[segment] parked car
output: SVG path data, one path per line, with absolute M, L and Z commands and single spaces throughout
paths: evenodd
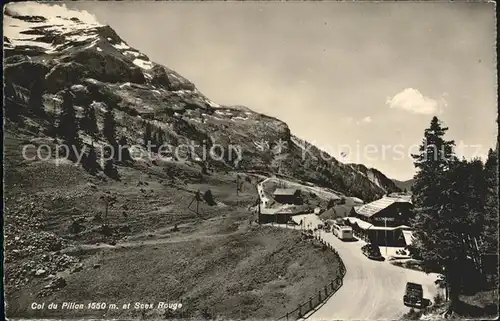
M 404 296 L 403 297 L 403 301 L 405 306 L 415 307 L 419 308 L 423 307 L 423 289 L 421 284 L 411 283 L 413 282 L 407 282 Z
M 363 254 L 366 256 L 370 259 L 375 260 L 384 260 L 384 258 L 381 254 L 379 247 L 377 245 L 369 244 L 365 244 L 361 249 Z

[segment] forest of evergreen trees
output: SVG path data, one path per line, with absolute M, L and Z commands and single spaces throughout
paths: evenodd
M 485 164 L 479 159 L 466 160 L 458 158 L 454 151 L 455 142 L 444 138 L 448 128 L 443 126 L 436 116 L 425 131 L 423 142 L 417 154 L 412 155 L 417 172 L 412 190 L 413 194 L 414 214 L 413 224 L 414 232 L 414 242 L 411 249 L 414 255 L 421 259 L 426 270 L 441 273 L 445 276 L 446 289 L 450 299 L 449 312 L 454 311 L 459 301 L 459 297 L 466 285 L 473 283 L 479 287 L 498 286 L 498 273 L 497 266 L 484 266 L 481 259 L 498 253 L 498 186 L 497 151 L 490 149 Z M 475 261 L 476 273 L 472 273 L 466 266 L 471 266 L 470 261 Z M 485 274 L 492 274 L 487 283 Z
M 82 143 L 79 137 L 79 128 L 90 135 L 93 139 L 97 139 L 99 131 L 95 109 L 92 105 L 85 107 L 82 118 L 78 121 L 76 115 L 71 91 L 68 89 L 63 92 L 63 100 L 55 128 L 55 133 L 69 149 L 68 159 L 75 161 L 77 153 L 81 151 L 82 147 Z M 95 174 L 98 170 L 103 169 L 104 173 L 111 178 L 115 179 L 119 179 L 118 173 L 115 164 L 117 154 L 116 151 L 119 150 L 119 143 L 126 142 L 126 140 L 123 136 L 118 143 L 116 140 L 116 124 L 112 109 L 108 108 L 105 113 L 103 123 L 102 135 L 109 145 L 104 151 L 105 162 L 102 167 L 98 164 L 96 151 L 92 143 L 87 154 L 83 156 L 82 163 L 83 167 L 91 174 Z M 128 155 L 128 149 L 121 154 Z M 115 157 L 110 157 L 112 152 Z M 123 159 L 118 160 L 123 162 Z

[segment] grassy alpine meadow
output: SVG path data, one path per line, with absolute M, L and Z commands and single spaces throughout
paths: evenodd
M 274 319 L 293 309 L 307 297 L 312 296 L 337 275 L 338 261 L 331 252 L 315 246 L 295 231 L 250 224 L 243 213 L 236 213 L 183 227 L 176 232 L 138 237 L 131 241 L 117 244 L 114 248 L 79 248 L 74 254 L 80 256 L 82 266 L 80 272 L 64 273 L 67 285 L 60 290 L 42 298 L 32 295 L 44 286 L 43 282 L 33 285 L 33 292 L 20 291 L 12 293 L 9 298 L 9 315 L 28 317 L 56 317 L 61 315 L 60 309 L 65 309 L 64 316 L 68 318 L 89 317 L 124 318 L 146 317 L 157 318 L 165 315 L 165 310 L 160 307 L 162 303 L 174 304 L 181 303 L 185 305 L 178 312 L 191 317 L 219 317 L 231 319 Z M 33 303 L 45 303 L 45 309 L 39 310 L 31 308 Z M 49 303 L 57 303 L 58 309 L 47 309 Z M 99 308 L 104 302 L 107 306 Z

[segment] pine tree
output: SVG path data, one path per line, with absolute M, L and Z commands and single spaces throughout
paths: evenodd
M 484 249 L 485 253 L 498 253 L 498 242 L 499 238 L 498 229 L 499 215 L 498 192 L 499 187 L 498 172 L 498 158 L 497 151 L 489 149 L 487 160 L 485 164 L 484 171 L 486 187 L 485 204 L 485 228 L 484 235 L 485 247 Z
M 150 123 L 146 121 L 145 125 L 145 129 L 143 137 L 144 146 L 147 146 L 150 141 L 151 143 L 152 130 L 151 125 Z
M 20 106 L 16 102 L 18 99 L 15 89 L 12 83 L 6 80 L 5 85 L 4 91 L 5 101 L 5 107 L 4 109 L 5 115 L 8 119 L 12 121 L 17 122 L 20 120 Z
M 127 139 L 125 136 L 122 136 L 119 141 L 120 159 L 122 162 L 126 162 L 132 159 L 130 152 L 128 148 L 128 144 Z
M 114 118 L 113 111 L 109 108 L 108 108 L 104 116 L 103 129 L 103 135 L 111 145 L 115 146 L 116 142 L 116 124 Z
M 94 145 L 92 144 L 89 150 L 89 152 L 86 158 L 86 168 L 93 176 L 97 171 L 97 155 L 95 151 Z
M 207 175 L 208 173 L 208 168 L 207 163 L 206 161 L 202 161 L 200 164 L 201 168 L 201 174 L 203 175 Z
M 450 163 L 456 160 L 453 151 L 454 141 L 447 141 L 442 138 L 448 129 L 447 127 L 441 127 L 441 124 L 437 117 L 433 117 L 429 128 L 425 130 L 423 141 L 419 148 L 419 153 L 412 155 L 417 172 L 414 178 L 414 184 L 412 188 L 413 196 L 413 204 L 418 208 L 432 207 L 439 203 L 440 188 L 439 183 L 441 175 L 449 169 Z
M 151 151 L 156 152 L 158 151 L 158 146 L 157 139 L 159 128 L 155 126 L 153 126 L 150 138 L 151 143 L 152 147 L 151 146 Z
M 106 146 L 104 150 L 104 155 L 106 159 L 103 170 L 106 175 L 111 178 L 119 180 L 118 179 L 118 173 L 114 163 L 114 160 L 110 157 L 112 152 L 113 151 L 111 146 Z
M 113 159 L 107 159 L 104 166 L 104 172 L 107 176 L 111 178 L 116 179 L 118 178 L 118 175 L 116 167 L 115 167 Z
M 156 143 L 158 146 L 159 147 L 165 143 L 165 135 L 163 129 L 159 128 L 156 134 Z
M 39 115 L 45 114 L 44 113 L 43 94 L 44 90 L 43 85 L 43 81 L 39 79 L 36 79 L 32 84 L 30 89 L 30 93 L 28 103 L 29 108 L 36 114 Z
M 156 130 L 155 138 L 156 152 L 158 152 L 160 151 L 160 147 L 165 143 L 165 135 L 163 130 L 161 129 L 163 128 L 158 127 L 157 132 Z
M 465 257 L 463 243 L 464 235 L 467 231 L 468 205 L 464 198 L 467 199 L 467 187 L 462 183 L 469 180 L 470 175 L 467 163 L 458 161 L 454 155 L 454 141 L 448 141 L 443 138 L 448 128 L 442 127 L 438 119 L 434 117 L 429 128 L 425 130 L 423 142 L 419 149 L 419 154 L 412 155 L 417 172 L 412 190 L 415 216 L 413 222 L 415 242 L 412 246 L 422 259 L 424 266 L 427 270 L 443 271 L 449 286 L 452 309 L 457 305 L 460 290 L 462 274 L 461 265 Z
M 463 192 L 463 201 L 466 202 L 468 209 L 468 218 L 469 222 L 468 233 L 471 237 L 479 237 L 484 229 L 485 219 L 485 205 L 487 189 L 484 166 L 480 159 L 474 159 L 471 161 L 465 163 L 467 175 L 466 180 L 462 185 L 466 188 Z
M 12 82 L 5 80 L 4 89 L 4 94 L 5 98 L 9 98 L 13 99 L 17 98 L 16 92 L 14 86 Z
M 62 138 L 65 144 L 69 149 L 69 153 L 68 158 L 72 160 L 76 159 L 75 151 L 79 151 L 80 144 L 78 134 L 78 129 L 75 110 L 73 104 L 73 97 L 69 90 L 66 90 L 63 94 L 63 101 L 60 115 L 59 116 L 59 122 L 57 131 L 59 136 Z
M 83 129 L 89 134 L 93 137 L 95 137 L 98 132 L 99 132 L 97 124 L 97 120 L 96 116 L 95 109 L 92 105 L 89 105 L 84 111 L 83 117 L 81 121 L 82 129 Z

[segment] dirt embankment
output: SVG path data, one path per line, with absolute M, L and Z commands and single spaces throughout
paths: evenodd
M 296 232 L 251 224 L 240 216 L 214 220 L 200 224 L 201 229 L 187 232 L 179 231 L 167 238 L 161 235 L 148 237 L 97 251 L 81 251 L 82 267 L 78 272 L 68 273 L 65 277 L 67 285 L 44 299 L 25 294 L 11 297 L 10 315 L 28 317 L 114 317 L 120 318 L 142 316 L 154 318 L 164 316 L 165 310 L 157 309 L 159 302 L 183 302 L 185 314 L 199 318 L 215 316 L 233 319 L 263 319 L 279 317 L 303 301 L 306 296 L 314 293 L 335 276 L 338 265 L 336 258 L 331 253 L 313 245 Z M 64 311 L 33 310 L 28 307 L 33 302 L 68 302 L 70 297 L 72 302 L 83 303 L 86 309 Z M 105 302 L 118 305 L 120 309 L 103 311 L 87 309 L 88 302 Z M 153 309 L 133 309 L 135 302 L 153 304 Z M 120 308 L 129 303 L 133 303 L 130 309 Z M 206 235 L 207 229 L 218 233 Z

